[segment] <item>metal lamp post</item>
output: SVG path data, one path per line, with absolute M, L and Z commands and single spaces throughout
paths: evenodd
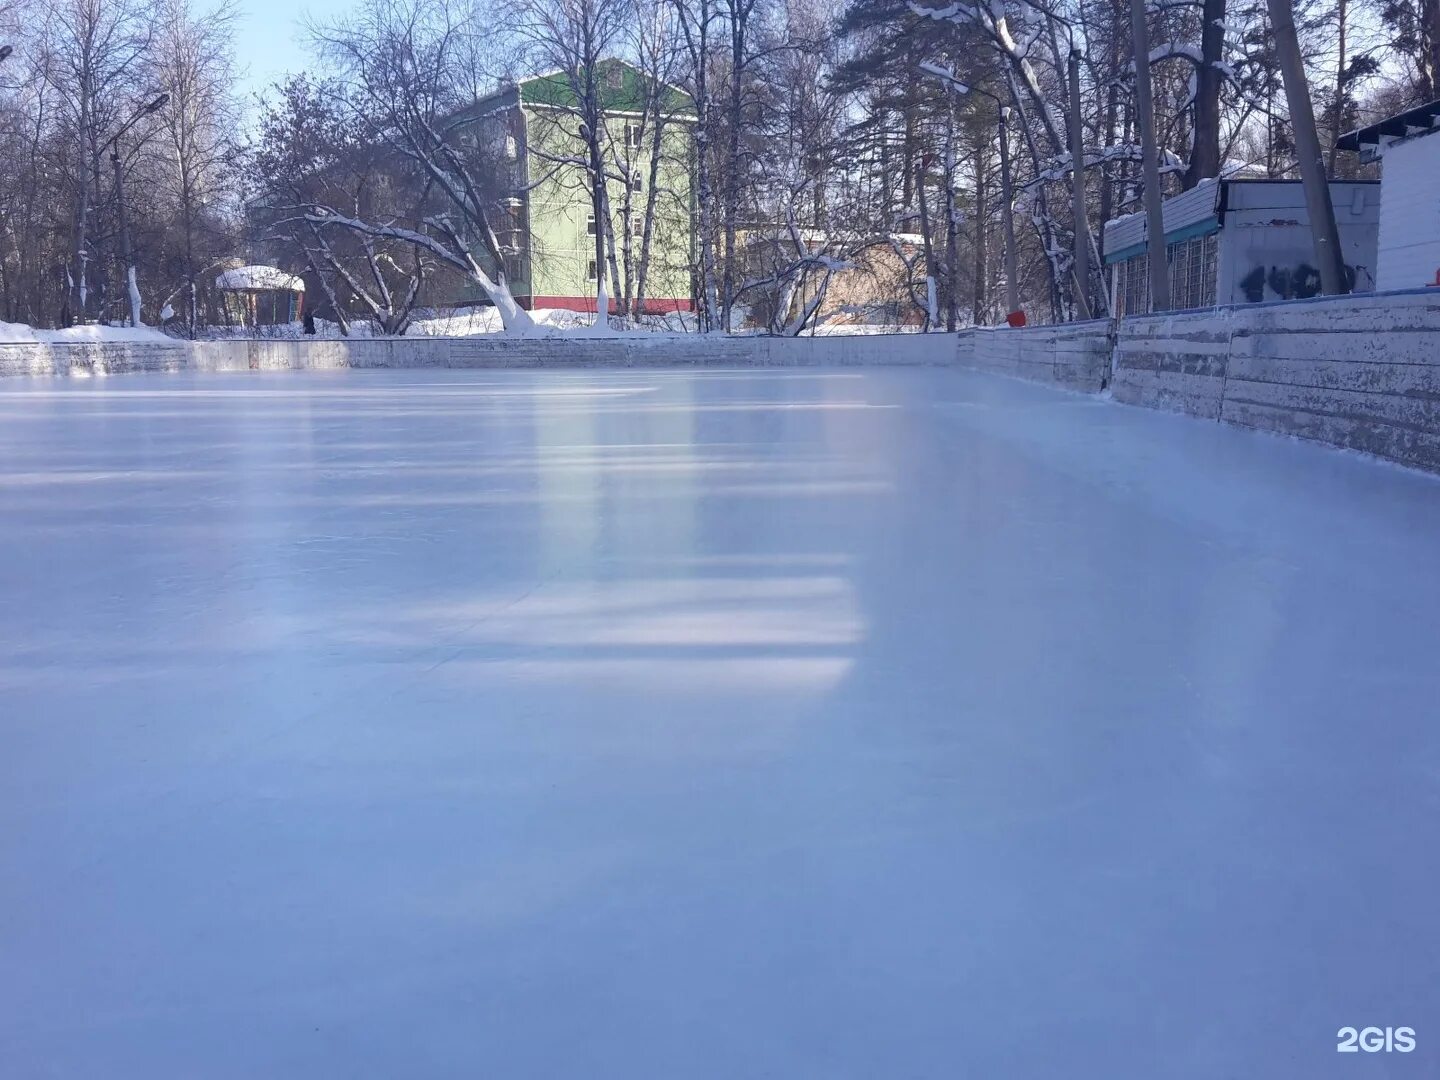
M 153 114 L 165 106 L 169 100 L 169 93 L 163 93 L 136 111 L 110 139 L 111 153 L 110 157 L 114 175 L 121 260 L 125 274 L 125 282 L 130 308 L 130 326 L 141 326 L 141 301 L 132 258 L 130 237 L 123 195 L 122 171 L 118 145 L 119 139 L 136 123 L 145 116 Z

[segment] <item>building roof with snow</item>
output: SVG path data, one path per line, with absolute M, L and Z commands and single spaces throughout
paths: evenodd
M 1300 180 L 1211 179 L 1162 202 L 1172 310 L 1199 309 L 1222 305 L 1302 298 L 1318 294 L 1321 279 L 1314 266 L 1314 240 Z M 1332 181 L 1329 186 L 1349 289 L 1368 292 L 1375 287 L 1377 225 L 1380 213 L 1380 187 L 1376 181 Z M 1112 312 L 1133 315 L 1150 309 L 1147 229 L 1143 213 L 1109 221 L 1104 229 L 1104 263 L 1111 268 Z
M 1167 246 L 1220 231 L 1232 213 L 1241 210 L 1260 213 L 1260 217 L 1245 224 L 1252 225 L 1268 221 L 1276 226 L 1297 224 L 1304 218 L 1302 189 L 1300 180 L 1219 179 L 1210 178 L 1201 181 L 1196 187 L 1162 200 L 1162 216 Z M 1144 253 L 1147 248 L 1147 218 L 1142 211 L 1109 220 L 1103 227 L 1104 260 L 1107 265 L 1126 260 Z M 1330 181 L 1331 198 L 1338 205 L 1349 205 L 1364 197 L 1356 192 L 1377 191 L 1377 182 L 1372 180 Z M 1266 220 L 1263 211 L 1274 210 L 1274 216 Z
M 1372 161 L 1382 156 L 1391 145 L 1440 131 L 1440 100 L 1436 100 L 1343 135 L 1336 144 L 1339 148 L 1359 152 L 1363 160 Z
M 274 290 L 304 293 L 305 285 L 301 278 L 271 266 L 251 265 L 227 270 L 218 275 L 215 282 L 217 288 L 223 291 L 267 291 Z
M 1440 287 L 1440 138 L 1426 138 L 1440 130 L 1440 99 L 1345 135 L 1337 144 L 1340 148 L 1357 151 L 1366 162 L 1383 158 L 1382 194 L 1380 203 L 1377 287 L 1381 291 Z

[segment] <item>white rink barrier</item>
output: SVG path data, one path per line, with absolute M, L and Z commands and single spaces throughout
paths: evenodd
M 1021 329 L 980 329 L 961 336 L 958 359 L 963 366 L 1092 393 L 1108 387 L 1115 400 L 1307 439 L 1363 452 L 1432 471 L 1440 471 L 1440 288 L 1408 292 L 1334 297 L 1125 318 L 1116 325 L 1101 321 Z
M 143 372 L 170 372 L 186 370 L 191 366 L 191 343 L 179 340 L 159 342 L 112 341 L 108 342 L 82 342 L 59 344 L 37 343 L 0 343 L 0 376 L 83 376 Z
M 248 339 L 205 341 L 46 343 L 0 343 L 0 375 L 93 375 L 151 371 L 317 370 L 351 368 L 533 368 L 705 366 L 905 366 L 951 364 L 956 362 L 956 334 L 903 334 L 806 337 L 663 335 L 636 334 L 619 337 L 556 335 L 525 337 L 490 335 L 460 338 Z
M 1105 387 L 1110 368 L 1110 324 L 1107 319 L 1086 322 L 1022 328 L 978 328 L 967 332 L 960 346 L 960 363 L 977 369 L 1082 391 L 1097 392 Z
M 1440 471 L 1440 288 L 1426 291 L 1362 295 L 1232 307 L 1215 311 L 1126 318 L 1118 327 L 1111 385 L 1115 400 L 1281 433 L 1364 452 L 1433 471 Z
M 952 333 L 801 337 L 664 335 L 429 338 L 279 339 L 0 345 L 0 375 L 97 375 L 129 372 L 295 370 L 390 368 L 764 367 L 957 365 L 1085 392 L 1109 389 L 1117 401 L 1293 435 L 1440 472 L 1440 289 L 1331 298 L 1126 318 L 1116 325 L 1104 320 L 1020 329 L 984 328 Z

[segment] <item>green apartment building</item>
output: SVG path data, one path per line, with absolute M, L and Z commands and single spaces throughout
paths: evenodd
M 596 301 L 595 228 L 586 170 L 564 159 L 584 159 L 585 149 L 569 83 L 563 74 L 548 74 L 517 82 L 474 103 L 472 133 L 478 150 L 496 164 L 497 189 L 516 193 L 501 199 L 508 213 L 495 223 L 505 260 L 504 275 L 521 307 L 593 311 Z M 642 128 L 644 89 L 638 71 L 622 61 L 608 60 L 597 66 L 606 117 L 607 169 L 630 179 L 607 181 L 616 258 L 622 278 L 627 278 L 623 245 L 631 246 L 631 294 L 652 176 L 656 188 L 645 296 L 647 314 L 692 309 L 693 196 L 691 178 L 694 115 L 688 98 L 676 89 L 665 92 L 659 169 L 652 174 L 654 117 Z M 453 299 L 461 303 L 485 300 L 479 289 L 466 284 Z M 613 305 L 616 292 L 606 280 Z

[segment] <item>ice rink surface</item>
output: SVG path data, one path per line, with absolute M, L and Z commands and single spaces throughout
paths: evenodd
M 1006 1078 L 1435 1077 L 1440 1059 L 1440 480 L 1311 445 L 952 370 L 378 372 L 5 381 L 0 392 L 0 1077 L 170 1080 L 420 1078 Z M 1344 1025 L 1414 1026 L 1414 1053 L 1336 1053 Z

